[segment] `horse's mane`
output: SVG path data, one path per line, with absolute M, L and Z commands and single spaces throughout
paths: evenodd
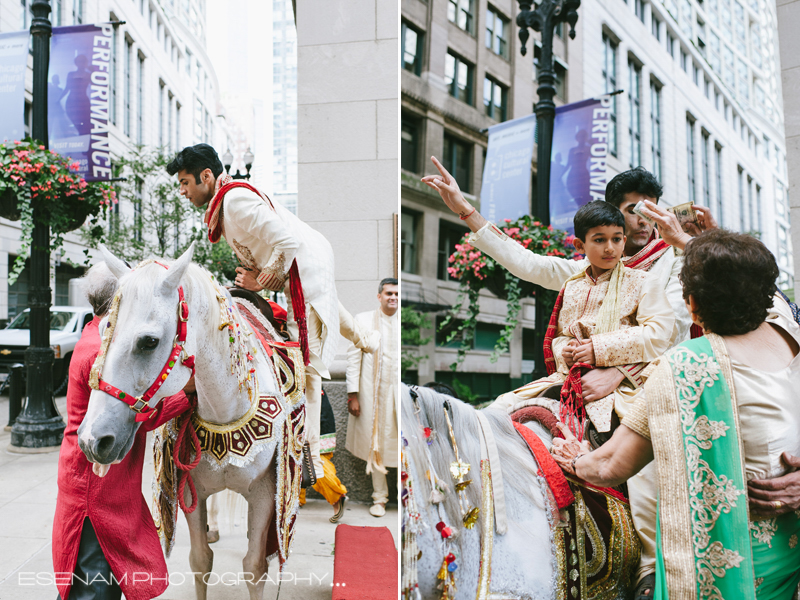
M 449 470 L 450 465 L 455 459 L 444 414 L 443 402 L 448 399 L 452 408 L 451 419 L 461 459 L 472 465 L 468 477 L 473 483 L 466 488 L 466 494 L 471 506 L 481 506 L 481 477 L 480 472 L 481 446 L 480 427 L 476 413 L 476 409 L 458 400 L 426 388 L 415 388 L 419 403 L 422 426 L 429 426 L 437 432 L 432 444 L 428 445 L 417 421 L 408 388 L 403 385 L 402 419 L 404 436 L 408 442 L 407 449 L 415 463 L 423 472 L 427 469 L 428 461 L 424 453 L 429 452 L 437 475 L 448 484 L 450 491 L 446 496 L 444 507 L 449 520 L 448 525 L 461 530 L 461 514 L 453 480 Z M 525 495 L 531 495 L 531 481 L 538 481 L 537 465 L 525 443 L 516 431 L 507 415 L 495 409 L 485 409 L 481 412 L 487 418 L 493 431 L 502 468 L 503 480 L 505 486 Z M 423 475 L 420 482 L 422 489 L 418 490 L 420 508 L 427 507 L 430 514 L 433 508 L 428 505 L 431 488 L 430 482 Z

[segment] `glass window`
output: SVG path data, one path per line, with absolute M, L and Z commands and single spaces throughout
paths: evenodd
M 487 76 L 484 81 L 484 98 L 485 114 L 493 119 L 501 122 L 506 120 L 507 116 L 507 88 Z
M 465 234 L 469 233 L 469 229 L 446 220 L 442 219 L 439 222 L 439 233 L 437 275 L 438 279 L 443 280 L 449 280 L 453 279 L 447 271 L 449 264 L 449 258 L 455 251 L 455 245 L 460 243 Z
M 687 172 L 688 180 L 687 201 L 695 201 L 695 156 L 694 133 L 694 120 L 687 115 L 686 126 L 687 162 Z
M 448 52 L 446 56 L 445 75 L 445 82 L 449 89 L 450 95 L 470 105 L 473 105 L 473 85 L 474 67 L 460 58 Z
M 401 31 L 401 44 L 402 50 L 401 54 L 402 64 L 402 68 L 416 75 L 421 75 L 421 69 L 423 42 L 423 34 L 403 21 Z
M 746 232 L 745 221 L 745 202 L 744 179 L 744 173 L 742 167 L 738 165 L 738 192 L 739 200 L 740 232 Z
M 652 171 L 657 180 L 661 181 L 662 170 L 661 165 L 661 134 L 660 129 L 661 113 L 661 99 L 659 86 L 653 81 L 650 82 L 650 106 L 651 128 L 651 163 Z
M 616 91 L 617 83 L 617 74 L 616 70 L 617 56 L 617 45 L 607 36 L 603 35 L 604 54 L 603 69 L 602 74 L 604 82 L 604 92 L 609 93 Z M 617 156 L 617 144 L 616 140 L 617 126 L 617 113 L 616 96 L 611 96 L 610 118 L 611 122 L 609 129 L 609 151 L 613 156 Z
M 645 19 L 644 14 L 644 4 L 643 0 L 634 0 L 634 11 L 637 18 L 643 23 Z
M 651 31 L 656 40 L 660 42 L 660 29 L 661 21 L 654 15 L 652 15 L 651 22 Z
M 407 118 L 405 113 L 402 118 L 401 131 L 401 168 L 410 172 L 417 173 L 419 169 L 419 155 L 418 151 L 420 142 L 420 125 L 418 120 Z
M 509 21 L 499 14 L 499 13 L 491 7 L 487 9 L 486 34 L 486 47 L 491 49 L 495 53 L 505 58 L 508 58 L 508 34 L 510 30 Z
M 126 53 L 123 65 L 124 69 L 124 116 L 123 131 L 125 135 L 131 136 L 131 121 L 133 76 L 133 44 L 131 40 L 126 38 L 125 43 L 126 49 Z
M 472 173 L 471 162 L 472 158 L 471 145 L 445 132 L 444 137 L 444 150 L 442 162 L 444 167 L 454 176 L 459 185 L 461 190 L 466 193 L 471 193 L 472 183 Z
M 707 207 L 711 207 L 711 198 L 710 181 L 711 177 L 710 168 L 710 137 L 708 132 L 701 130 L 702 138 L 701 156 L 702 164 L 703 198 L 704 205 Z
M 628 65 L 629 69 L 629 74 L 628 97 L 630 110 L 629 129 L 630 159 L 629 163 L 631 168 L 638 167 L 641 163 L 641 124 L 640 120 L 641 114 L 641 100 L 640 96 L 641 92 L 641 68 L 632 61 L 629 61 Z
M 418 274 L 418 230 L 422 215 L 419 213 L 402 208 L 401 213 L 401 230 L 400 234 L 401 252 L 401 271 L 407 273 Z
M 715 163 L 716 185 L 717 217 L 720 227 L 724 227 L 723 195 L 722 180 L 722 148 L 719 144 L 715 144 Z
M 469 33 L 474 35 L 474 11 L 473 0 L 449 0 L 448 5 L 448 20 L 453 23 L 461 29 Z

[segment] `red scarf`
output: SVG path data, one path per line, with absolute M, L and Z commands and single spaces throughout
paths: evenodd
M 224 196 L 228 191 L 239 187 L 248 189 L 264 199 L 274 212 L 274 206 L 269 198 L 252 185 L 244 181 L 235 181 L 228 175 L 223 175 L 217 179 L 217 190 L 206 211 L 204 220 L 208 225 L 209 229 L 208 234 L 209 240 L 213 243 L 217 243 L 221 237 L 223 230 L 222 221 L 220 217 L 222 210 Z M 310 358 L 305 301 L 296 258 L 292 263 L 289 272 L 290 293 L 294 318 L 298 326 L 299 332 L 299 339 L 305 365 L 309 366 Z
M 638 269 L 648 271 L 651 266 L 666 252 L 669 246 L 663 239 L 659 238 L 656 230 L 654 230 L 646 246 L 636 254 L 630 257 L 623 257 L 622 261 L 624 265 L 630 268 Z

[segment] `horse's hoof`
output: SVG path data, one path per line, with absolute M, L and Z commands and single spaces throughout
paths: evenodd
M 338 502 L 339 506 L 337 512 L 328 520 L 332 523 L 337 523 L 343 515 L 345 502 L 347 498 L 346 496 L 342 496 Z
M 385 509 L 384 504 L 376 503 L 370 507 L 369 511 L 372 516 L 377 517 L 383 517 L 385 514 Z
M 217 530 L 211 530 L 207 532 L 207 540 L 209 544 L 217 542 L 220 538 L 219 531 Z

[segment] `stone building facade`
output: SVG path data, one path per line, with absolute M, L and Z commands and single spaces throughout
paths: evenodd
M 558 81 L 556 103 L 573 102 L 622 89 L 614 101 L 615 140 L 608 163 L 608 177 L 639 164 L 656 173 L 664 187 L 663 204 L 673 205 L 690 200 L 711 207 L 724 228 L 757 233 L 777 257 L 781 270 L 780 287 L 793 287 L 793 267 L 789 232 L 783 112 L 780 93 L 775 6 L 761 0 L 680 0 L 600 0 L 582 3 L 574 41 L 558 30 L 554 45 Z M 455 175 L 468 199 L 480 207 L 479 191 L 487 140 L 485 128 L 498 122 L 531 114 L 536 98 L 534 79 L 538 33 L 532 32 L 528 57 L 521 57 L 515 20 L 519 5 L 513 0 L 403 0 L 402 5 L 401 148 L 401 248 L 404 304 L 427 312 L 434 327 L 457 298 L 458 282 L 449 280 L 445 262 L 466 228 L 418 178 L 434 171 L 428 157 L 436 154 Z M 448 370 L 457 353 L 430 327 L 420 333 L 430 340 L 424 347 L 406 349 L 424 358 L 404 379 L 417 383 L 457 380 L 485 400 L 524 382 L 533 367 L 535 300 L 524 299 L 519 324 L 509 351 L 493 364 L 487 359 L 505 321 L 506 304 L 488 292 L 481 292 L 481 312 L 473 349 L 455 375 Z M 536 177 L 535 150 L 532 179 Z

